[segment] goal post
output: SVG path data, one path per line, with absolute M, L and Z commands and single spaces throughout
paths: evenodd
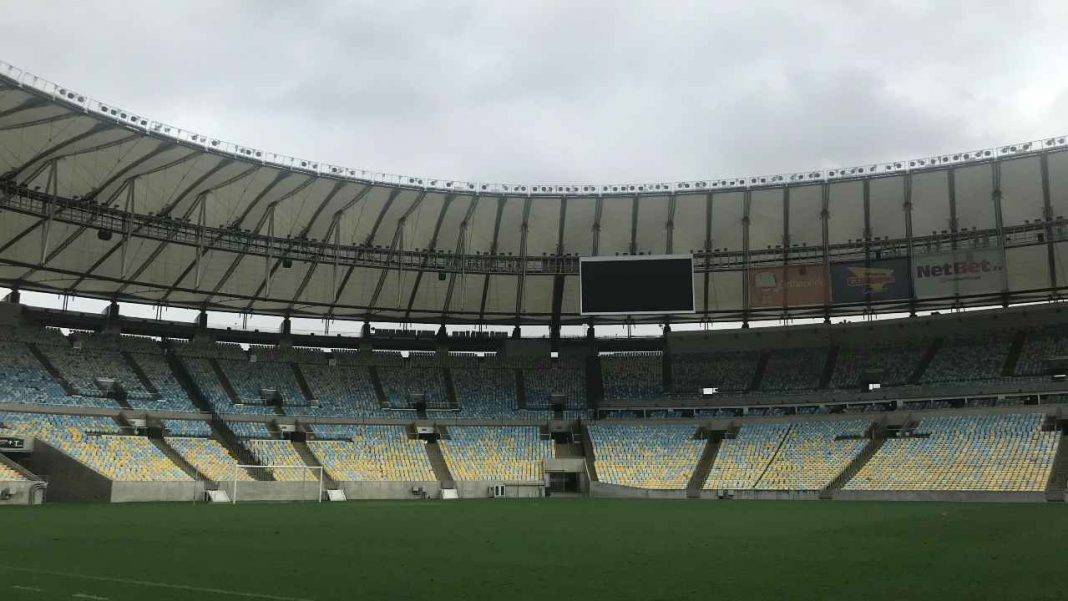
M 227 490 L 230 494 L 232 504 L 236 504 L 240 496 L 240 487 L 244 484 L 252 484 L 247 480 L 242 480 L 238 475 L 247 474 L 249 470 L 257 469 L 269 471 L 279 484 L 299 484 L 300 498 L 291 500 L 309 500 L 309 493 L 314 493 L 316 502 L 322 503 L 324 491 L 324 470 L 323 466 L 299 465 L 250 465 L 240 464 L 235 466 L 232 478 L 228 481 L 218 483 L 223 490 Z M 256 484 L 273 484 L 257 482 Z

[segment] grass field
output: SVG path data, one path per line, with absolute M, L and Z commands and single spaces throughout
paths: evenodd
M 216 506 L 175 504 L 115 505 L 64 505 L 0 508 L 0 599 L 185 600 L 487 599 L 510 601 L 529 599 L 1065 599 L 1068 562 L 1068 505 L 801 502 L 541 501 L 385 502 Z

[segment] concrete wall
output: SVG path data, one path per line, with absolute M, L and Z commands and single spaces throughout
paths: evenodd
M 30 470 L 48 482 L 47 500 L 56 502 L 77 501 L 107 502 L 111 500 L 111 480 L 47 444 L 39 439 L 34 442 L 33 451 L 27 463 Z
M 347 498 L 351 500 L 364 499 L 417 499 L 420 498 L 412 493 L 413 488 L 422 487 L 429 498 L 440 498 L 440 483 L 436 481 L 420 481 L 418 482 L 338 482 L 339 486 L 344 492 Z
M 590 495 L 597 498 L 655 499 L 687 499 L 686 490 L 666 490 L 646 489 L 600 482 L 590 482 Z
M 43 484 L 37 481 L 21 480 L 16 481 L 0 481 L 0 491 L 4 491 L 11 496 L 6 499 L 0 498 L 0 506 L 5 505 L 22 505 L 39 504 L 43 502 L 46 494 L 45 488 Z
M 202 501 L 204 497 L 204 483 L 195 481 L 157 482 L 134 482 L 112 481 L 111 486 L 111 496 L 110 501 L 114 503 L 141 502 L 185 502 Z
M 483 480 L 476 481 L 457 481 L 456 486 L 460 499 L 491 498 L 490 488 L 495 485 L 501 484 L 505 485 L 505 497 L 510 498 L 539 498 L 544 496 L 544 484 L 540 482 L 525 482 L 521 483 L 501 481 Z

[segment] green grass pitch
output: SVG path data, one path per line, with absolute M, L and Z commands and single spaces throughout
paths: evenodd
M 1063 504 L 998 504 L 533 500 L 529 501 L 373 502 L 217 506 L 182 504 L 104 505 L 59 505 L 0 508 L 0 599 L 133 600 L 305 600 L 601 599 L 1068 599 L 1068 508 Z

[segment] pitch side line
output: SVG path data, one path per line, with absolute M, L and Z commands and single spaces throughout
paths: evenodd
M 177 584 L 164 583 L 122 578 L 88 575 L 10 566 L 0 565 L 0 570 L 5 570 L 95 581 L 179 590 L 202 593 L 208 593 L 233 596 L 254 599 L 264 599 L 274 601 L 312 601 L 311 599 L 255 593 Z

